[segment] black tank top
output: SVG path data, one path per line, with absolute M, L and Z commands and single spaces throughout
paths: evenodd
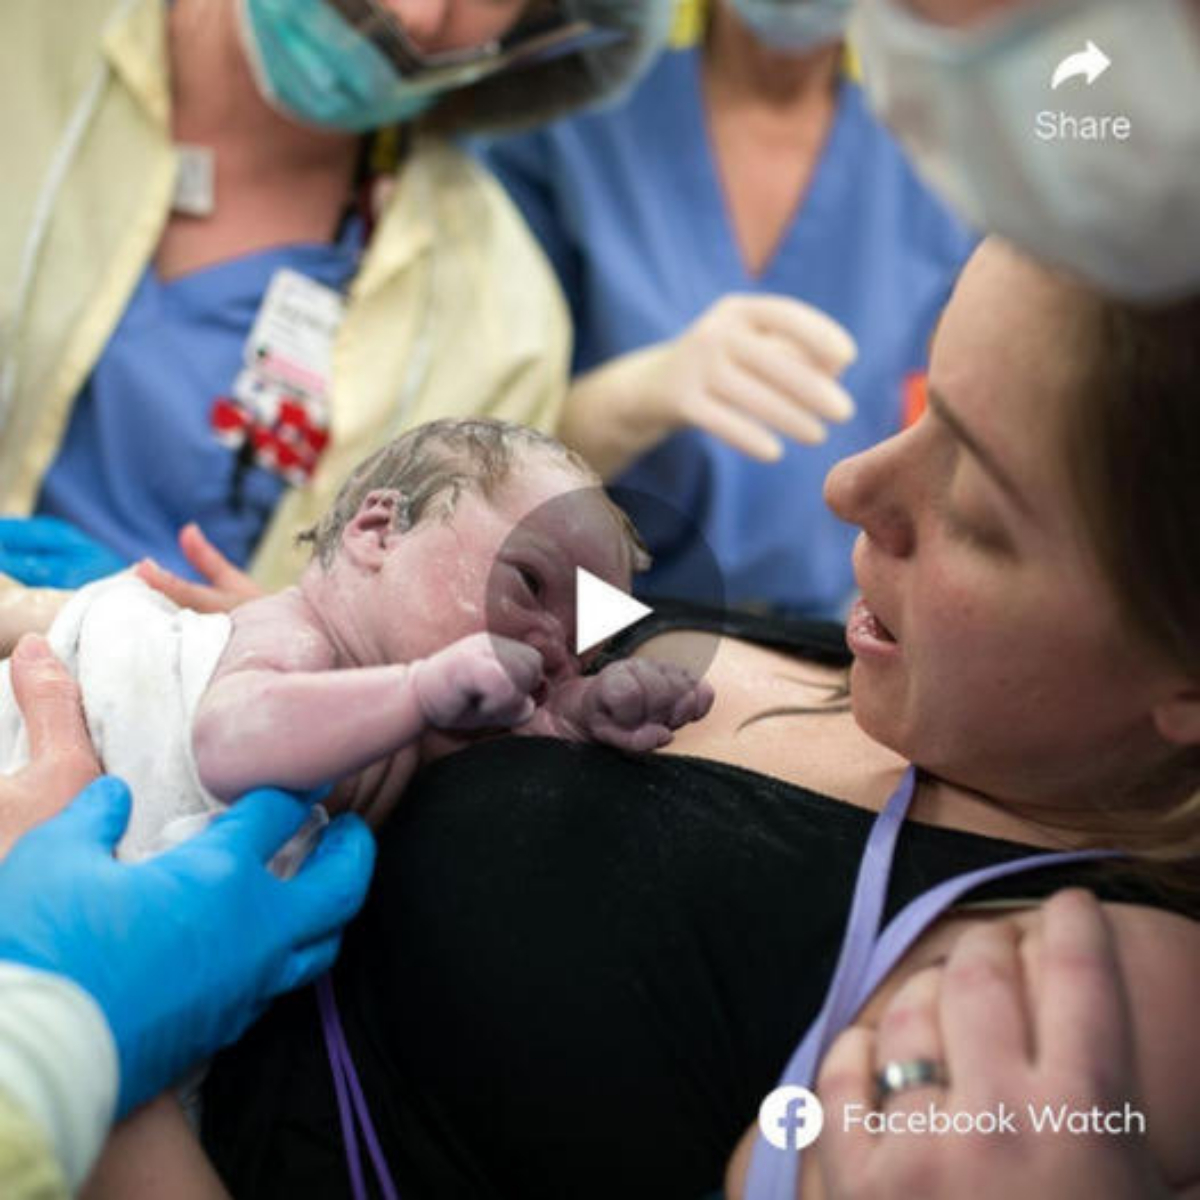
M 421 772 L 381 836 L 378 868 L 368 905 L 347 934 L 334 982 L 347 1035 L 394 1178 L 404 1200 L 691 1200 L 719 1188 L 728 1157 L 823 999 L 842 935 L 855 873 L 874 813 L 728 764 L 673 756 L 633 755 L 546 739 L 505 738 L 471 747 Z M 227 1185 L 236 1197 L 350 1197 L 332 1083 L 311 990 L 282 1001 L 237 1047 L 217 1058 L 205 1094 L 204 1141 Z M 909 822 L 899 838 L 888 914 L 940 880 L 1029 852 L 1027 846 Z M 1044 870 L 992 885 L 972 898 L 1045 896 L 1069 883 L 1086 885 L 1110 899 L 1179 907 L 1108 864 Z M 845 650 L 836 628 L 688 614 L 685 625 L 705 624 L 826 662 L 845 661 Z

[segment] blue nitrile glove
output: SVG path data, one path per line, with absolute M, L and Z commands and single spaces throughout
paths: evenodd
M 74 589 L 124 569 L 129 563 L 70 524 L 54 517 L 38 516 L 24 518 L 0 517 L 0 571 L 31 587 Z
M 308 808 L 290 795 L 270 789 L 249 793 L 196 837 L 155 858 L 134 865 L 117 862 L 111 855 L 129 820 L 129 793 L 122 781 L 107 776 L 86 787 L 65 811 L 21 838 L 0 866 L 0 957 L 71 978 L 96 999 L 114 1033 L 120 1066 L 119 1116 L 173 1083 L 187 1068 L 239 1037 L 272 998 L 325 972 L 336 958 L 342 925 L 362 906 L 374 861 L 374 840 L 360 819 L 349 815 L 336 818 L 297 875 L 286 883 L 271 875 L 264 865 L 305 819 Z

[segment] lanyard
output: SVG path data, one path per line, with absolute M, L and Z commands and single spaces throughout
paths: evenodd
M 365 1186 L 358 1123 L 384 1200 L 400 1200 L 380 1145 L 342 1026 L 330 975 L 326 974 L 315 984 L 324 1038 L 332 1072 L 353 1200 L 369 1200 L 370 1194 Z
M 981 885 L 1032 869 L 1113 857 L 1112 851 L 1043 852 L 964 873 L 942 882 L 911 901 L 879 932 L 898 837 L 915 791 L 916 772 L 910 767 L 874 823 L 862 856 L 838 961 L 821 1010 L 788 1062 L 777 1086 L 811 1087 L 818 1064 L 835 1037 L 844 1029 L 921 934 L 964 894 Z M 333 1076 L 352 1194 L 356 1200 L 367 1200 L 360 1133 L 385 1200 L 398 1200 L 398 1193 L 388 1169 L 342 1027 L 331 980 L 327 974 L 316 985 L 324 1038 Z M 801 1153 L 777 1150 L 758 1132 L 747 1181 L 746 1200 L 795 1200 Z
M 1115 852 L 1102 850 L 1055 853 L 1044 852 L 981 868 L 948 879 L 912 900 L 879 932 L 897 839 L 914 794 L 916 774 L 911 766 L 872 826 L 859 868 L 841 951 L 822 1008 L 791 1057 L 777 1085 L 811 1088 L 819 1062 L 834 1039 L 849 1023 L 921 934 L 964 894 L 981 885 L 1032 869 L 1113 857 Z M 801 1152 L 777 1149 L 767 1142 L 760 1129 L 756 1137 L 745 1193 L 747 1200 L 795 1200 Z

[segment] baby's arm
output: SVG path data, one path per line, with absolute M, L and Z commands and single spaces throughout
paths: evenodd
M 234 632 L 196 713 L 192 745 L 201 782 L 214 796 L 229 801 L 251 787 L 267 784 L 304 790 L 356 772 L 369 764 L 411 746 L 430 728 L 461 729 L 511 725 L 529 717 L 532 706 L 529 696 L 541 680 L 541 659 L 532 649 L 481 634 L 460 640 L 429 658 L 406 664 L 340 668 L 336 649 L 296 591 L 244 605 L 233 614 Z
M 713 702 L 713 689 L 706 681 L 698 680 L 680 666 L 647 658 L 630 658 L 610 664 L 595 675 L 573 678 L 554 689 L 536 716 L 521 732 L 564 737 L 573 740 L 599 742 L 632 751 L 649 751 L 670 743 L 673 731 L 706 715 Z

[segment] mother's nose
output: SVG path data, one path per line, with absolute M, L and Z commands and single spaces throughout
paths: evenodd
M 846 522 L 859 527 L 882 549 L 899 556 L 910 554 L 914 545 L 915 525 L 912 498 L 906 491 L 906 480 L 900 445 L 901 435 L 837 463 L 827 475 L 824 486 L 825 501 L 834 514 Z

